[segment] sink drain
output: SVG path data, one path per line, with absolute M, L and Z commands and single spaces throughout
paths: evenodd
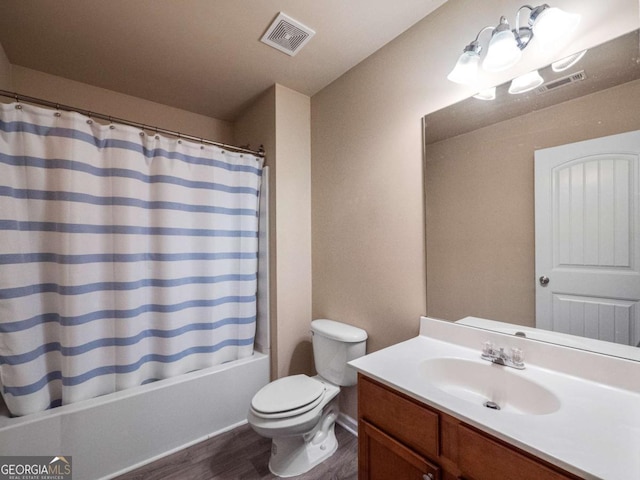
M 491 409 L 496 410 L 500 410 L 500 406 L 496 403 L 492 401 L 485 401 L 483 405 L 488 408 Z

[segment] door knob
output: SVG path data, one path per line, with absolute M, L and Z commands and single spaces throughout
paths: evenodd
M 549 277 L 543 275 L 539 277 L 539 281 L 540 285 L 545 286 L 547 286 L 548 285 L 550 281 Z

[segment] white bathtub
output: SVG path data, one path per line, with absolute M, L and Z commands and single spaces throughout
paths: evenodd
M 88 480 L 112 478 L 168 454 L 245 423 L 251 398 L 261 387 L 269 382 L 269 356 L 256 351 L 251 357 L 81 402 L 26 416 L 14 418 L 0 417 L 0 456 L 19 455 L 72 456 L 74 480 Z
M 252 357 L 231 362 L 88 400 L 17 418 L 8 418 L 8 410 L 0 408 L 0 456 L 12 455 L 27 456 L 72 456 L 73 480 L 92 480 L 112 478 L 174 452 L 245 423 L 251 399 L 256 392 L 270 381 L 269 259 L 269 227 L 267 206 L 269 202 L 269 168 L 265 166 L 261 191 L 258 281 L 258 306 L 255 345 L 256 350 Z M 5 406 L 0 397 L 0 407 Z

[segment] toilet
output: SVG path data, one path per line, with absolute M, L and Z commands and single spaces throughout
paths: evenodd
M 341 386 L 351 386 L 357 383 L 357 372 L 346 363 L 365 354 L 367 333 L 362 329 L 336 321 L 325 319 L 311 321 L 312 344 L 317 375 L 313 377 L 305 375 L 293 375 L 275 380 L 258 391 L 252 400 L 247 421 L 257 433 L 272 440 L 269 468 L 273 474 L 282 477 L 290 477 L 305 473 L 332 455 L 339 447 L 333 430 L 339 413 L 337 398 Z

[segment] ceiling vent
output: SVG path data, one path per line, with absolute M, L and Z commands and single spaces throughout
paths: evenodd
M 542 94 L 555 89 L 566 86 L 573 83 L 585 80 L 587 78 L 584 70 L 571 74 L 549 82 L 542 85 L 536 89 L 536 93 Z
M 262 42 L 278 50 L 291 56 L 296 55 L 309 40 L 315 35 L 315 31 L 309 28 L 286 15 L 280 12 L 261 39 Z

